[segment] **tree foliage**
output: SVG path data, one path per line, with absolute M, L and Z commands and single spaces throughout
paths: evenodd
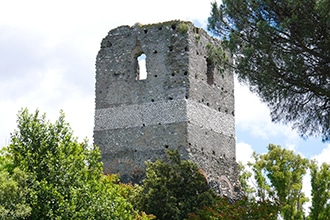
M 236 201 L 233 203 L 229 202 L 227 198 L 218 197 L 214 201 L 211 206 L 203 207 L 205 208 L 200 209 L 195 213 L 190 214 L 188 220 L 212 220 L 216 219 L 231 220 L 250 220 L 248 219 L 254 220 L 258 219 L 259 220 L 278 220 L 278 213 L 279 209 L 278 205 L 274 203 L 269 200 L 258 201 L 249 199 L 250 198 L 245 197 L 240 200 Z
M 134 199 L 134 203 L 137 207 L 137 209 L 156 215 L 157 219 L 164 220 L 170 219 L 175 220 L 185 219 L 189 213 L 193 212 L 204 206 L 211 205 L 215 195 L 213 191 L 208 186 L 204 176 L 199 172 L 196 164 L 186 160 L 181 160 L 178 151 L 168 151 L 168 161 L 157 160 L 156 162 L 147 162 L 146 178 Z
M 135 219 L 139 217 L 137 213 L 129 202 L 121 195 L 117 176 L 103 176 L 102 171 L 102 165 L 100 161 L 100 153 L 97 147 L 89 147 L 87 141 L 80 143 L 73 137 L 73 133 L 69 125 L 65 122 L 63 113 L 61 112 L 59 119 L 53 124 L 46 120 L 45 115 L 40 116 L 38 111 L 30 115 L 25 108 L 19 113 L 17 123 L 18 128 L 11 136 L 11 142 L 8 148 L 0 157 L 0 187 L 5 194 L 0 194 L 0 209 L 5 210 L 7 214 L 1 219 L 17 219 L 21 217 L 28 219 Z
M 235 55 L 235 70 L 240 80 L 247 83 L 252 91 L 258 94 L 261 98 L 270 108 L 273 121 L 286 123 L 291 122 L 294 128 L 298 130 L 303 137 L 314 136 L 321 136 L 324 141 L 330 140 L 330 15 L 330 4 L 329 0 L 245 0 L 223 0 L 219 7 L 216 2 L 212 3 L 212 10 L 209 19 L 208 29 L 216 35 L 223 39 L 223 45 Z
M 262 155 L 254 154 L 255 163 L 250 164 L 253 170 L 257 184 L 257 196 L 262 200 L 267 199 L 278 203 L 280 212 L 284 219 L 303 219 L 304 215 L 303 204 L 307 202 L 308 198 L 303 194 L 302 189 L 303 177 L 306 173 L 309 163 L 308 159 L 303 158 L 299 155 L 297 155 L 292 151 L 281 148 L 281 147 L 270 144 L 268 147 L 268 152 Z
M 311 191 L 312 199 L 312 205 L 310 209 L 310 214 L 309 219 L 313 220 L 317 220 L 320 219 L 325 220 L 330 219 L 330 164 L 323 163 L 320 167 L 319 167 L 315 161 L 313 161 L 310 168 L 311 172 L 311 179 L 312 193 Z
M 27 175 L 18 168 L 10 169 L 11 164 L 7 154 L 6 153 L 4 148 L 0 153 L 0 219 L 23 219 L 27 217 L 31 214 L 31 208 L 27 201 L 27 196 L 30 192 L 27 182 Z

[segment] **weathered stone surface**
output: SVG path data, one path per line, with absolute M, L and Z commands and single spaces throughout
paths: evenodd
M 229 71 L 221 72 L 211 62 L 209 50 L 210 46 L 218 47 L 219 42 L 207 34 L 204 30 L 194 27 L 192 23 L 180 21 L 172 21 L 163 23 L 147 25 L 122 26 L 110 31 L 102 41 L 96 62 L 96 101 L 94 136 L 94 143 L 100 146 L 105 172 L 120 173 L 122 181 L 140 182 L 144 176 L 145 167 L 144 162 L 165 158 L 167 149 L 179 149 L 180 154 L 185 158 L 197 163 L 200 168 L 204 170 L 211 185 L 216 185 L 222 195 L 233 196 L 234 185 L 238 180 L 237 167 L 235 159 L 234 96 L 234 80 L 233 73 Z M 142 54 L 146 55 L 147 78 L 139 81 L 139 66 L 137 58 Z

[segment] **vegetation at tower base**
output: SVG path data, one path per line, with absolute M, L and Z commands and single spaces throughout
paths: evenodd
M 187 218 L 188 214 L 196 211 L 201 207 L 211 205 L 215 197 L 215 194 L 213 190 L 209 188 L 205 178 L 198 170 L 197 165 L 187 160 L 181 160 L 180 156 L 177 150 L 175 151 L 168 151 L 168 160 L 166 161 L 157 160 L 156 162 L 147 162 L 146 176 L 141 187 L 137 189 L 136 196 L 132 199 L 137 209 L 156 215 L 157 219 L 164 219 L 179 220 Z
M 235 71 L 241 81 L 247 83 L 252 91 L 258 94 L 265 103 L 270 107 L 272 120 L 278 122 L 291 123 L 294 128 L 298 130 L 303 137 L 314 136 L 321 136 L 323 141 L 330 141 L 330 12 L 330 4 L 328 0 L 282 0 L 278 1 L 270 0 L 223 0 L 219 7 L 216 2 L 212 3 L 211 15 L 209 19 L 208 29 L 223 40 L 223 45 L 235 55 Z
M 250 199 L 246 197 L 233 203 L 232 203 L 226 198 L 216 197 L 211 206 L 205 207 L 203 209 L 199 209 L 196 213 L 189 214 L 189 220 L 212 220 L 216 219 L 227 220 L 243 220 L 241 219 L 248 220 L 248 219 L 255 220 L 278 220 L 278 205 L 268 200 L 264 200 L 256 201 Z
M 273 220 L 279 215 L 284 219 L 320 219 L 324 220 L 330 219 L 330 164 L 325 163 L 319 166 L 315 161 L 310 161 L 290 151 L 274 145 L 269 145 L 267 154 L 254 154 L 254 161 L 249 164 L 252 169 L 252 173 L 245 171 L 242 166 L 241 180 L 246 196 L 239 200 L 233 200 L 219 197 L 208 187 L 204 177 L 199 171 L 196 164 L 186 160 L 182 160 L 177 151 L 169 151 L 167 160 L 147 163 L 147 177 L 141 186 L 137 185 L 133 186 L 120 183 L 117 175 L 102 175 L 102 165 L 99 161 L 100 153 L 96 147 L 89 147 L 86 142 L 78 143 L 69 126 L 64 120 L 64 114 L 53 124 L 47 121 L 45 115 L 40 116 L 38 111 L 30 115 L 27 110 L 22 110 L 18 116 L 18 128 L 11 136 L 11 144 L 0 151 L 0 219 L 136 219 L 141 220 L 154 219 L 154 216 L 143 213 L 139 215 L 137 209 L 155 215 L 160 219 L 264 219 Z M 302 207 L 308 200 L 302 192 L 302 178 L 309 169 L 311 174 L 312 195 L 310 213 L 307 217 Z M 251 178 L 254 179 L 255 185 L 251 185 Z
M 26 109 L 19 112 L 17 129 L 11 136 L 11 144 L 1 152 L 0 159 L 0 213 L 1 219 L 149 219 L 146 215 L 139 216 L 130 203 L 122 195 L 118 179 L 115 175 L 107 176 L 102 175 L 102 167 L 99 150 L 95 147 L 89 147 L 86 142 L 78 143 L 69 126 L 64 120 L 64 115 L 61 111 L 59 119 L 53 124 L 47 121 L 45 115 L 40 116 L 38 111 L 30 115 Z
M 246 197 L 233 203 L 226 201 L 226 198 L 217 198 L 211 206 L 205 207 L 190 215 L 189 219 L 197 220 L 204 219 L 278 219 L 278 216 L 285 220 L 299 219 L 322 220 L 326 220 L 330 219 L 330 164 L 325 163 L 320 166 L 314 161 L 310 161 L 293 152 L 271 144 L 268 147 L 268 152 L 264 154 L 254 154 L 254 162 L 249 162 L 249 167 L 252 168 L 252 172 L 242 169 L 241 176 L 241 183 L 246 193 Z M 311 178 L 312 194 L 310 211 L 308 216 L 302 206 L 309 200 L 302 191 L 303 177 L 309 169 L 311 173 Z

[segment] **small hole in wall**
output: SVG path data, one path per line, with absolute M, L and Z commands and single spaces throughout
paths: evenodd
M 215 155 L 215 151 L 212 151 L 212 154 Z
M 172 24 L 171 27 L 174 31 L 176 28 L 176 24 Z
M 172 100 L 173 100 L 173 97 L 170 97 L 167 99 Z
M 144 33 L 147 34 L 148 30 L 146 29 L 144 29 Z
M 186 71 L 185 70 L 184 75 L 188 75 L 188 72 Z
M 167 145 L 163 146 L 167 149 L 169 148 L 169 145 Z
M 157 54 L 157 50 L 154 50 L 153 53 L 156 54 Z
M 187 46 L 184 48 L 186 52 L 187 50 L 188 52 L 188 47 Z
M 145 124 L 142 124 L 142 127 L 145 127 Z
M 145 80 L 147 77 L 147 73 L 146 62 L 147 58 L 145 54 L 143 52 L 141 55 L 137 57 L 137 61 L 136 74 L 136 80 Z
M 158 30 L 162 30 L 162 26 L 161 25 L 158 29 Z
M 151 102 L 154 102 L 154 99 L 151 99 Z
M 169 46 L 169 50 L 170 52 L 173 51 L 173 46 Z
M 175 73 L 172 73 L 171 76 L 175 76 Z

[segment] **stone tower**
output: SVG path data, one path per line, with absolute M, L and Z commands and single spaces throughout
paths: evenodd
M 237 170 L 235 158 L 234 99 L 234 80 L 233 73 L 229 71 L 220 71 L 217 64 L 218 60 L 217 52 L 218 40 L 211 37 L 203 30 L 196 27 L 190 22 L 176 21 L 147 25 L 122 26 L 112 30 L 108 34 L 102 41 L 96 62 L 96 102 L 94 136 L 94 143 L 100 146 L 105 173 L 120 173 L 122 182 L 140 182 L 144 177 L 145 161 L 153 161 L 164 158 L 168 149 L 178 149 L 183 158 L 193 161 L 206 173 L 209 183 L 217 185 L 223 193 L 229 196 L 233 195 L 233 186 L 237 181 Z M 141 76 L 138 58 L 141 54 L 145 55 L 147 74 L 146 78 Z

